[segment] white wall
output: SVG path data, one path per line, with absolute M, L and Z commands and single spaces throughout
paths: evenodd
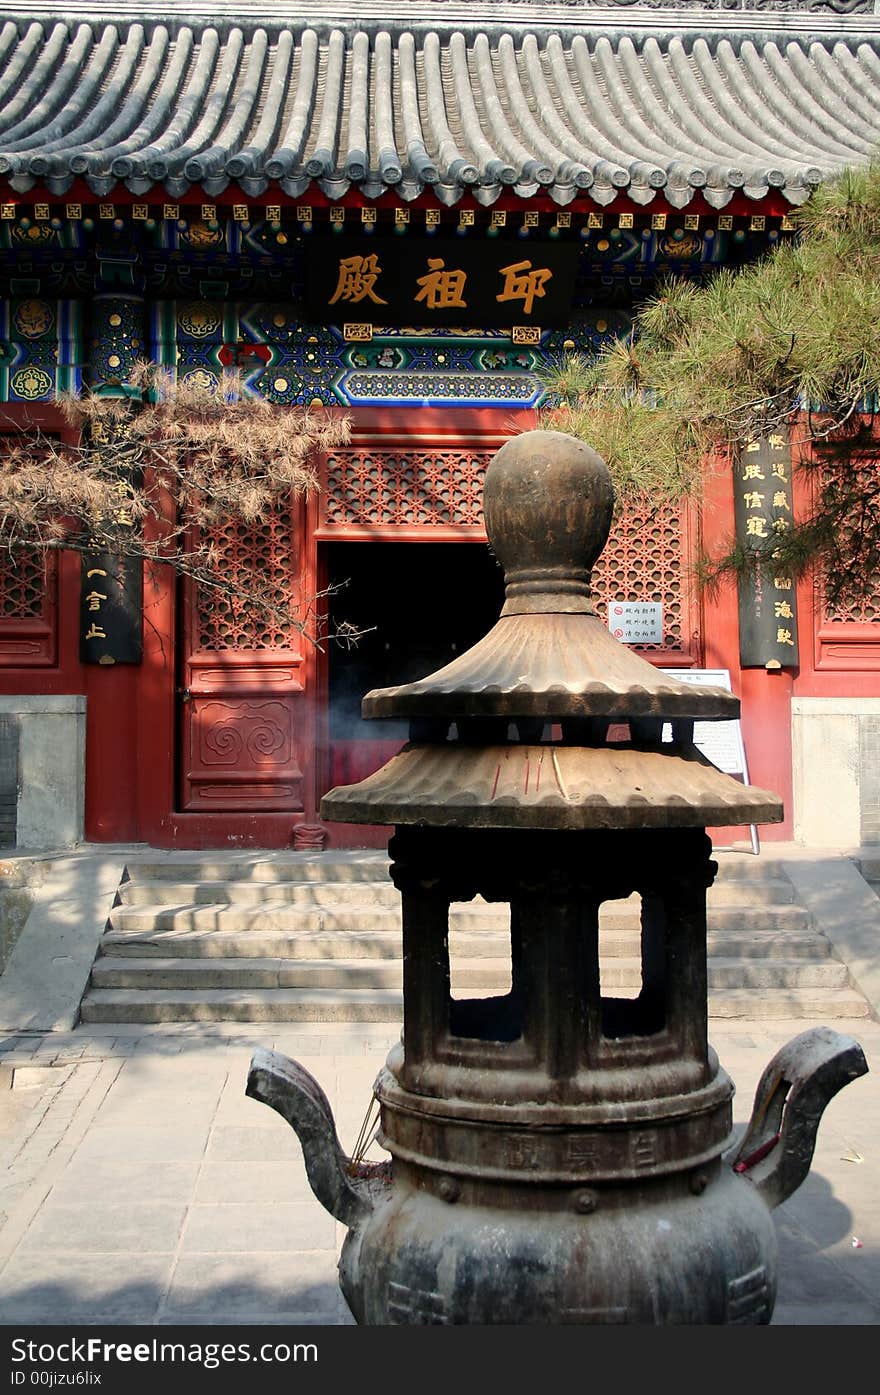
M 19 728 L 19 782 L 16 847 L 50 850 L 72 846 L 83 840 L 85 775 L 85 697 L 77 695 L 0 696 L 0 713 L 16 716 Z
M 880 842 L 880 698 L 810 698 L 792 699 L 793 788 L 795 840 L 808 846 L 850 848 Z

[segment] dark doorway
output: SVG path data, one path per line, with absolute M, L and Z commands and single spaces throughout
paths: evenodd
M 498 619 L 503 599 L 503 572 L 485 543 L 413 543 L 360 542 L 329 544 L 326 549 L 326 576 L 331 585 L 341 587 L 329 601 L 332 628 L 345 621 L 366 632 L 350 649 L 331 643 L 328 655 L 328 699 L 329 787 L 365 778 L 393 755 L 408 738 L 407 722 L 362 720 L 360 713 L 361 699 L 371 689 L 413 681 L 444 666 L 482 637 Z M 341 829 L 334 842 L 351 841 Z M 376 839 L 359 835 L 356 841 L 366 845 Z

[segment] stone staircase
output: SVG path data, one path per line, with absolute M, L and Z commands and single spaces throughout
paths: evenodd
M 116 1023 L 398 1021 L 402 1017 L 400 908 L 384 854 L 370 852 L 156 855 L 130 860 L 80 1008 L 83 1023 Z M 841 1018 L 867 1015 L 867 1005 L 794 894 L 781 860 L 721 853 L 719 877 L 708 895 L 710 1015 L 727 1018 Z M 450 941 L 453 995 L 467 997 L 502 991 L 509 986 L 509 939 L 506 909 L 478 901 L 452 907 Z M 633 996 L 640 980 L 638 902 L 633 899 L 603 906 L 600 931 L 602 989 L 607 996 Z

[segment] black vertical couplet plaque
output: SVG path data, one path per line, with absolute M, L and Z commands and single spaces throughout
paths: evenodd
M 85 553 L 82 558 L 80 616 L 80 656 L 83 663 L 110 665 L 118 663 L 136 664 L 141 662 L 143 650 L 143 565 L 141 560 L 110 553 Z
M 740 659 L 742 667 L 795 667 L 799 664 L 796 585 L 792 575 L 773 557 L 774 540 L 781 540 L 793 524 L 790 440 L 781 430 L 751 441 L 741 448 L 734 467 L 735 524 L 738 543 L 754 554 L 754 565 L 738 580 Z

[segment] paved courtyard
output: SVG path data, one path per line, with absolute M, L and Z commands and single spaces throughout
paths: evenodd
M 291 1029 L 131 1028 L 128 1035 L 102 1034 L 95 1029 L 0 1039 L 0 1163 L 6 1164 L 0 1199 L 0 1309 L 5 1323 L 78 1323 L 341 1324 L 353 1321 L 336 1285 L 336 1259 L 344 1232 L 320 1207 L 309 1191 L 296 1136 L 276 1114 L 243 1094 L 252 1047 L 269 1046 L 296 1057 L 317 1076 L 334 1106 L 343 1147 L 351 1151 L 370 1100 L 372 1082 L 394 1036 L 394 1027 L 317 1026 Z M 810 1177 L 776 1215 L 781 1262 L 775 1323 L 805 1325 L 877 1324 L 880 1315 L 880 1022 L 866 1019 L 831 1024 L 861 1040 L 872 1070 L 839 1094 L 826 1111 Z M 735 1120 L 746 1122 L 757 1077 L 778 1046 L 809 1024 L 801 1022 L 745 1022 L 710 1024 L 712 1041 L 737 1086 Z

